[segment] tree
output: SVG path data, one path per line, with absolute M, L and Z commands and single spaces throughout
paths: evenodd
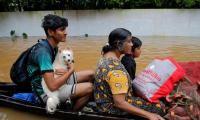
M 69 10 L 76 9 L 74 10 L 83 9 L 122 9 L 141 8 L 200 8 L 200 0 L 0 0 L 0 11 L 28 11 L 47 10 Z

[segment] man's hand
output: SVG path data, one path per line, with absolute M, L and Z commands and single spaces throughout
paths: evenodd
M 72 63 L 70 64 L 68 64 L 67 69 L 68 70 L 64 69 L 55 69 L 54 73 L 57 75 L 62 75 L 67 72 L 74 72 L 74 64 Z
M 53 72 L 57 75 L 62 75 L 66 72 L 68 71 L 65 69 L 55 69 L 55 72 Z
M 68 68 L 69 73 L 70 72 L 74 72 L 74 63 L 70 63 L 72 64 L 68 64 L 68 67 L 67 65 Z

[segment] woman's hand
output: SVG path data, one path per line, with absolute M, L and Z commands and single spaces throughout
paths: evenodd
M 163 118 L 159 115 L 152 113 L 151 113 L 148 118 L 150 120 L 166 120 Z

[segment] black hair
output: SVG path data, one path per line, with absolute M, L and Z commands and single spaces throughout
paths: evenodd
M 133 46 L 132 47 L 132 52 L 134 52 L 135 48 L 138 48 L 142 46 L 142 41 L 138 38 L 133 36 L 132 39 Z
M 124 41 L 126 40 L 128 36 L 131 36 L 131 32 L 126 29 L 122 28 L 117 28 L 115 29 L 109 34 L 108 41 L 108 45 L 103 46 L 102 51 L 103 55 L 104 54 L 112 50 L 113 50 L 117 49 L 121 51 L 123 48 L 122 49 Z
M 42 21 L 42 25 L 41 26 L 43 27 L 46 34 L 48 37 L 48 29 L 55 30 L 58 28 L 63 27 L 67 27 L 68 25 L 68 20 L 66 18 L 62 18 L 62 17 L 55 15 L 49 14 L 45 16 L 44 17 Z

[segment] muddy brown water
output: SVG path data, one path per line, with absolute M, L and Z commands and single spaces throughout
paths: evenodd
M 140 37 L 143 43 L 142 48 L 142 53 L 140 57 L 136 59 L 137 65 L 137 74 L 150 62 L 157 57 L 165 57 L 170 56 L 174 57 L 178 61 L 200 61 L 200 37 L 144 37 Z M 66 43 L 61 43 L 60 46 L 62 48 L 69 46 L 73 49 L 75 58 L 75 70 L 78 71 L 86 69 L 91 69 L 95 70 L 97 62 L 101 55 L 100 53 L 103 45 L 106 44 L 107 38 L 106 36 L 94 36 L 92 37 L 69 37 Z M 22 38 L 17 38 L 15 41 L 8 37 L 3 37 L 5 38 L 0 38 L 0 82 L 11 82 L 9 75 L 9 71 L 12 64 L 16 59 L 20 53 L 32 45 L 38 41 L 36 40 L 43 37 L 30 37 L 24 41 Z M 49 119 L 49 118 L 29 113 L 23 112 L 13 109 L 0 106 L 0 119 L 11 120 L 45 120 Z

